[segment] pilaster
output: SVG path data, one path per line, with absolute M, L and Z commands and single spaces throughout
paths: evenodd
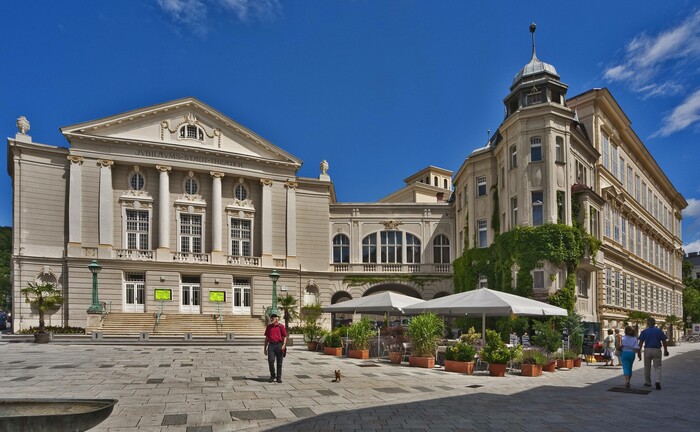
M 212 171 L 210 174 L 212 178 L 212 237 L 211 258 L 213 264 L 224 264 L 224 256 L 222 250 L 222 222 L 223 218 L 222 201 L 222 179 L 225 173 Z
M 295 268 L 298 266 L 297 261 L 297 234 L 296 230 L 297 226 L 296 197 L 296 188 L 298 187 L 298 183 L 294 181 L 288 181 L 284 184 L 287 190 L 286 229 L 286 237 L 287 249 L 286 253 L 287 257 L 287 268 Z
M 100 159 L 97 162 L 100 167 L 99 201 L 99 235 L 98 258 L 111 258 L 113 243 L 113 235 L 114 229 L 113 218 L 113 209 L 114 203 L 113 196 L 112 173 L 111 167 L 115 164 L 112 160 Z
M 170 258 L 170 248 L 169 244 L 170 228 L 170 219 L 169 221 L 170 207 L 169 174 L 171 170 L 170 166 L 157 165 L 156 168 L 160 173 L 159 178 L 159 212 L 158 216 L 159 238 L 157 253 L 157 261 L 168 261 Z
M 273 267 L 274 265 L 272 254 L 272 191 L 271 191 L 273 183 L 272 179 L 260 179 L 262 186 L 262 251 L 261 258 L 263 267 Z
M 82 166 L 84 159 L 80 156 L 70 155 L 66 157 L 70 162 L 70 174 L 68 216 L 68 237 L 67 254 L 70 256 L 82 256 L 82 240 L 81 236 L 82 228 Z

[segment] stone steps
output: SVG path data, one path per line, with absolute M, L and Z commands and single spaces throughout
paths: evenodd
M 163 314 L 157 326 L 155 314 L 146 313 L 125 313 L 120 312 L 107 314 L 100 330 L 105 335 L 138 335 L 142 333 L 167 336 L 182 336 L 190 332 L 193 336 L 209 336 L 224 335 L 229 334 L 257 336 L 264 334 L 265 324 L 261 319 L 247 316 L 224 315 L 220 322 L 215 315 Z

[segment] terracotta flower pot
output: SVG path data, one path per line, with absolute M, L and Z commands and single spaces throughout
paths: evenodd
M 307 349 L 310 351 L 316 351 L 318 347 L 318 342 L 307 342 Z
M 556 368 L 556 361 L 551 361 L 547 364 L 542 366 L 542 370 L 545 372 L 555 372 Z
M 556 367 L 559 369 L 565 368 L 569 369 L 573 368 L 573 360 L 571 359 L 566 359 L 562 360 L 557 360 L 556 363 Z
M 489 366 L 489 374 L 490 376 L 499 377 L 503 377 L 505 376 L 506 368 L 507 364 L 500 364 L 490 363 Z
M 473 373 L 474 366 L 474 362 L 466 362 L 449 360 L 445 360 L 444 365 L 445 371 L 462 373 L 471 374 Z
M 435 361 L 434 357 L 425 357 L 409 356 L 409 366 L 414 367 L 430 368 L 434 368 Z
M 369 350 L 355 350 L 352 349 L 348 350 L 348 357 L 352 358 L 361 359 L 369 359 Z
M 341 356 L 342 354 L 342 347 L 334 348 L 336 347 L 324 347 L 324 354 L 329 355 L 337 356 Z
M 541 375 L 543 366 L 542 365 L 534 364 L 522 364 L 521 367 L 521 375 L 524 376 L 536 377 Z
M 403 353 L 401 352 L 395 351 L 397 352 L 389 352 L 390 362 L 393 364 L 400 364 L 402 361 L 403 357 Z
M 573 366 L 576 367 L 581 367 L 583 359 L 581 357 L 577 357 L 577 358 L 573 360 Z

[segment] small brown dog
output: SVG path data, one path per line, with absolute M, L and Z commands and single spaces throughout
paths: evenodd
M 341 374 L 340 370 L 336 370 L 334 371 L 335 375 L 335 380 L 332 381 L 334 382 L 341 382 Z

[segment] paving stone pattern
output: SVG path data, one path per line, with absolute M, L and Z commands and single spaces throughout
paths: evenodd
M 446 372 L 440 368 L 426 370 L 374 360 L 370 362 L 305 351 L 302 347 L 291 347 L 284 363 L 283 384 L 267 383 L 269 371 L 262 347 L 208 347 L 204 350 L 177 346 L 163 347 L 5 343 L 0 340 L 3 367 L 0 382 L 4 398 L 113 398 L 119 401 L 110 417 L 91 431 L 98 432 L 208 432 L 273 430 L 286 431 L 513 431 L 557 431 L 596 432 L 605 429 L 603 419 L 615 419 L 615 431 L 654 432 L 665 430 L 680 432 L 700 430 L 700 410 L 691 409 L 700 387 L 700 343 L 671 348 L 671 357 L 664 359 L 663 390 L 644 388 L 640 361 L 636 361 L 631 390 L 624 389 L 621 367 L 603 368 L 592 365 L 530 378 L 510 373 L 503 378 L 489 377 L 486 371 L 468 375 Z M 656 413 L 641 420 L 639 410 L 651 409 Z M 335 370 L 341 370 L 342 382 L 333 382 Z M 362 367 L 373 363 L 372 370 Z

